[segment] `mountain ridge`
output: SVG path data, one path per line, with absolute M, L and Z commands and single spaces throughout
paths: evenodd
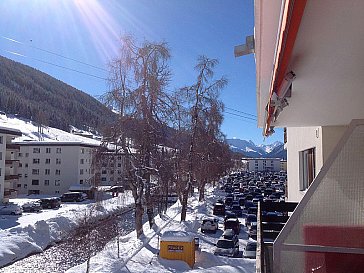
M 233 138 L 235 139 L 225 139 L 229 145 L 230 149 L 234 152 L 241 153 L 244 157 L 263 158 L 276 158 L 287 159 L 287 153 L 284 147 L 284 143 L 277 141 L 273 143 L 268 145 L 262 144 L 256 145 L 253 141 L 249 140 L 244 140 Z

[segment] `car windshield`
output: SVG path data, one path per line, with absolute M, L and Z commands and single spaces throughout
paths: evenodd
M 225 240 L 219 240 L 217 243 L 217 247 L 219 248 L 230 249 L 228 248 L 233 248 L 234 246 L 234 245 L 233 241 Z

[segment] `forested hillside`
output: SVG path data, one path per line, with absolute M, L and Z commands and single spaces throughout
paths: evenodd
M 28 118 L 46 125 L 68 131 L 69 125 L 73 125 L 79 128 L 91 127 L 100 130 L 102 126 L 109 123 L 116 115 L 97 100 L 89 95 L 36 69 L 30 67 L 0 56 L 0 109 L 6 113 L 17 114 L 22 117 Z

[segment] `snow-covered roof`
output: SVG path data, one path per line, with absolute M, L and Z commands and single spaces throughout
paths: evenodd
M 0 126 L 0 133 L 1 133 L 17 136 L 21 136 L 22 134 L 20 130 L 12 128 Z
M 165 231 L 162 236 L 161 239 L 161 241 L 181 242 L 190 242 L 194 240 L 194 237 L 189 234 L 188 232 L 182 231 Z
M 73 141 L 13 141 L 14 144 L 24 145 L 33 146 L 76 146 L 94 147 L 98 147 L 99 146 L 98 144 L 94 144 L 82 142 L 78 141 L 79 142 Z

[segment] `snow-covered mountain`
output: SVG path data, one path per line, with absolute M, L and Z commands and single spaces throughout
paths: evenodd
M 284 151 L 284 143 L 277 141 L 271 144 L 267 145 L 262 144 L 256 145 L 253 141 L 249 140 L 250 141 L 238 139 L 227 139 L 227 143 L 229 144 L 232 151 L 240 153 L 247 157 L 257 157 L 278 158 L 287 159 L 287 154 L 285 149 Z

